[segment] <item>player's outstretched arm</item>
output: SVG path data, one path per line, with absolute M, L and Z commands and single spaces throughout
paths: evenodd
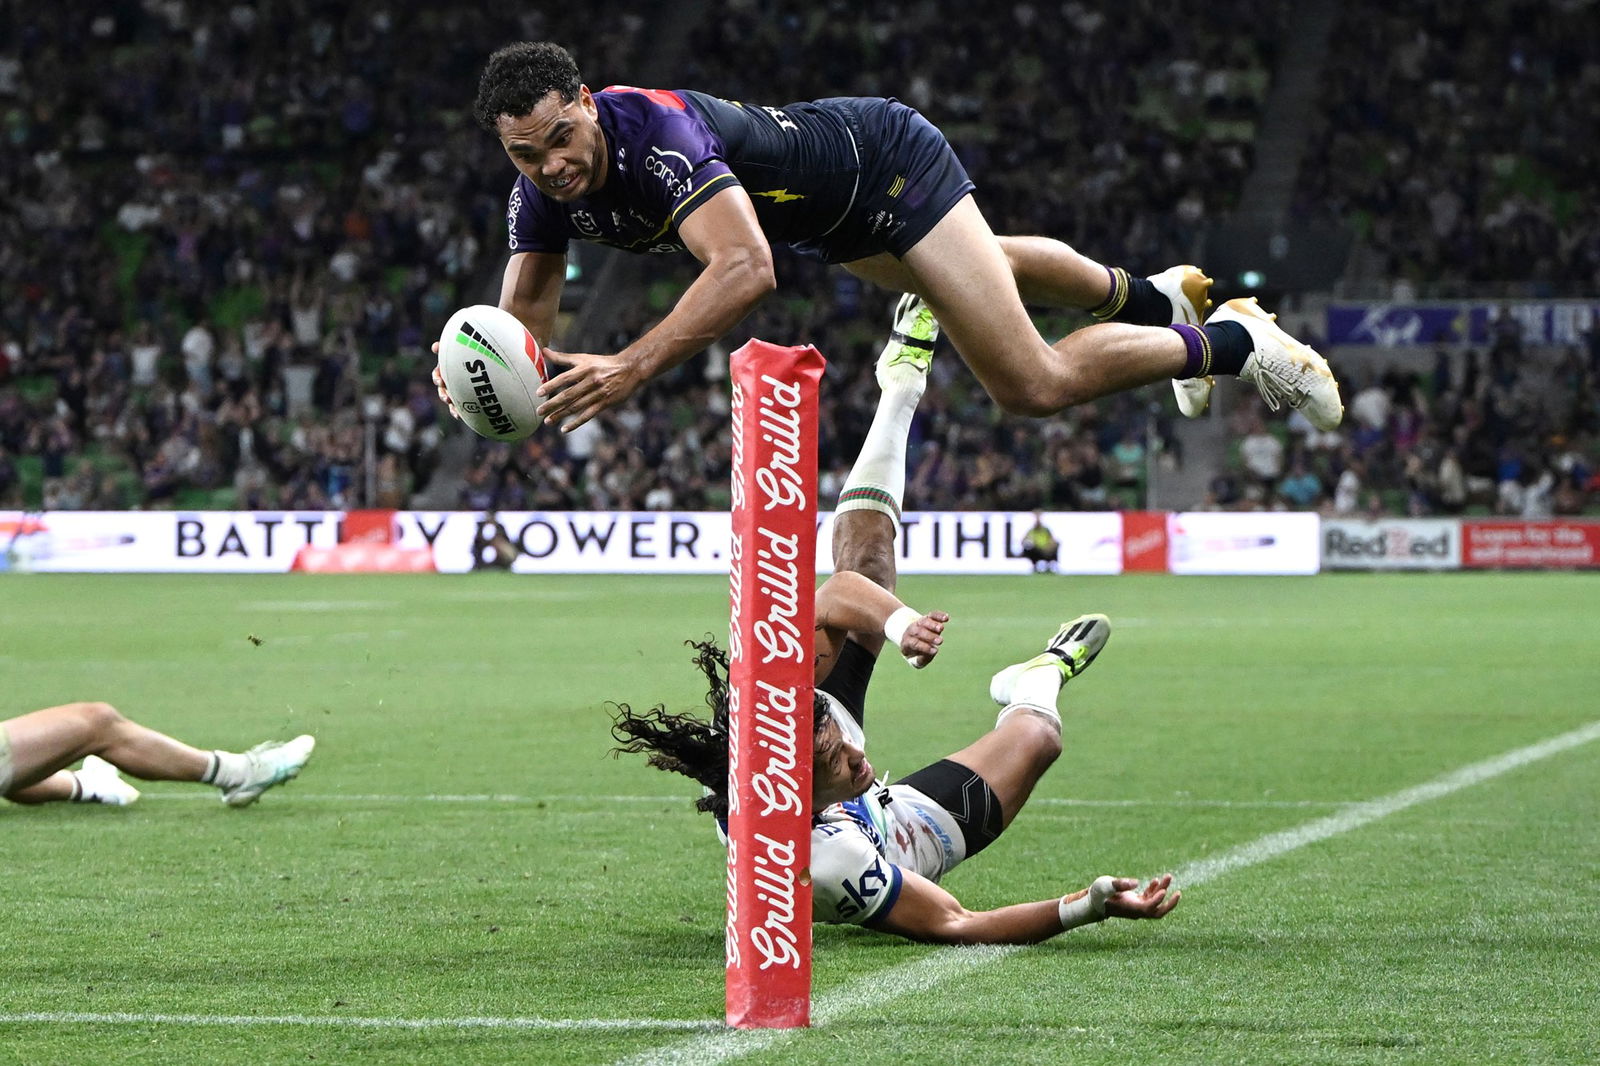
M 560 253 L 522 252 L 511 255 L 503 275 L 499 306 L 517 317 L 544 350 L 550 348 L 566 276 L 566 256 Z
M 1019 904 L 986 911 L 970 911 L 939 885 L 909 870 L 904 870 L 901 891 L 886 916 L 875 927 L 918 941 L 953 944 L 1030 944 L 1049 939 L 1079 925 L 1101 921 L 1106 917 L 1161 919 L 1177 905 L 1182 893 L 1171 891 L 1171 874 L 1153 880 L 1143 890 L 1136 879 L 1100 877 L 1088 888 L 1062 898 Z
M 829 577 L 818 590 L 815 603 L 816 625 L 822 628 L 871 635 L 884 635 L 897 645 L 902 655 L 917 668 L 925 666 L 937 655 L 945 625 L 951 618 L 946 612 L 938 611 L 921 614 L 906 605 L 895 595 L 861 574 L 853 571 L 838 571 Z
M 679 299 L 671 312 L 655 327 L 615 356 L 584 353 L 545 353 L 548 360 L 569 368 L 546 382 L 537 392 L 545 400 L 537 413 L 568 433 L 607 409 L 624 402 L 647 381 L 683 363 L 727 333 L 776 287 L 771 252 L 747 193 L 736 185 L 716 192 L 683 221 L 677 232 L 685 245 L 704 265 L 704 269 Z

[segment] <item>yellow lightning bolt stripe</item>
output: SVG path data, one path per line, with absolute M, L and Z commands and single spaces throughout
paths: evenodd
M 790 194 L 786 188 L 784 189 L 755 192 L 753 195 L 765 197 L 769 197 L 777 203 L 784 203 L 805 198 L 805 194 Z

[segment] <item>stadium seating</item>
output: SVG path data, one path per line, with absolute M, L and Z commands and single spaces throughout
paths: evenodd
M 871 365 L 892 299 L 790 254 L 777 257 L 782 290 L 715 350 L 575 436 L 546 433 L 515 446 L 468 439 L 444 417 L 426 381 L 430 332 L 456 304 L 488 297 L 497 281 L 507 167 L 495 144 L 469 122 L 472 73 L 508 34 L 568 43 L 593 84 L 635 80 L 647 61 L 682 84 L 761 103 L 849 93 L 900 95 L 942 126 L 971 170 L 996 229 L 1058 235 L 1099 258 L 1145 271 L 1197 257 L 1209 225 L 1237 210 L 1291 15 L 1283 0 L 1231 0 L 1180 32 L 1151 0 L 1119 5 L 1114 17 L 1085 4 L 991 10 L 956 4 L 822 5 L 777 17 L 742 0 L 711 0 L 677 37 L 617 2 L 527 15 L 508 25 L 482 13 L 290 2 L 262 8 L 123 5 L 90 19 L 46 7 L 1 35 L 0 110 L 10 151 L 0 155 L 0 290 L 0 506 L 316 508 L 431 501 L 470 508 L 714 508 L 726 504 L 725 354 L 749 335 L 814 342 L 831 358 L 820 445 L 825 487 L 839 484 L 871 417 Z M 1498 0 L 1453 15 L 1421 0 L 1340 4 L 1293 204 L 1296 217 L 1340 223 L 1359 238 L 1345 282 L 1348 293 L 1387 296 L 1397 280 L 1422 295 L 1591 293 L 1600 281 L 1600 216 L 1585 183 L 1595 168 L 1577 87 L 1600 76 L 1581 50 L 1581 6 Z M 1390 396 L 1391 423 L 1321 436 L 1290 420 L 1282 469 L 1301 471 L 1292 496 L 1332 511 L 1353 497 L 1364 512 L 1588 508 L 1595 457 L 1600 334 L 1583 347 L 1548 351 L 1510 339 L 1442 357 L 1443 373 L 1416 374 L 1399 355 L 1370 374 Z M 927 508 L 1090 508 L 1145 504 L 1150 466 L 1182 459 L 1169 399 L 1157 388 L 1069 412 L 1038 429 L 1000 415 L 946 349 L 913 428 L 910 505 Z M 606 291 L 594 350 L 614 350 L 662 314 L 692 270 Z M 1235 465 L 1222 470 L 1210 506 L 1302 506 Z M 1439 493 L 1467 459 L 1474 491 Z M 1347 381 L 1347 404 L 1370 376 L 1363 367 Z M 1052 334 L 1078 324 L 1067 317 L 1041 323 Z

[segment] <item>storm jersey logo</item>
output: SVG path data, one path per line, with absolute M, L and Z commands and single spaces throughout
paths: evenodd
M 752 195 L 771 198 L 776 203 L 781 204 L 806 198 L 804 194 L 792 194 L 785 188 L 781 189 L 756 192 Z

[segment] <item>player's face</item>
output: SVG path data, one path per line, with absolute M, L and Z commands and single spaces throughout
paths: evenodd
M 845 737 L 836 722 L 830 721 L 817 738 L 813 768 L 813 801 L 814 809 L 857 797 L 866 791 L 875 778 L 875 772 L 863 749 Z
M 518 170 L 544 194 L 557 201 L 568 202 L 601 189 L 608 175 L 605 136 L 599 125 L 597 108 L 587 87 L 581 87 L 578 98 L 568 104 L 555 92 L 548 93 L 528 114 L 521 116 L 500 115 L 497 130 L 503 146 Z

